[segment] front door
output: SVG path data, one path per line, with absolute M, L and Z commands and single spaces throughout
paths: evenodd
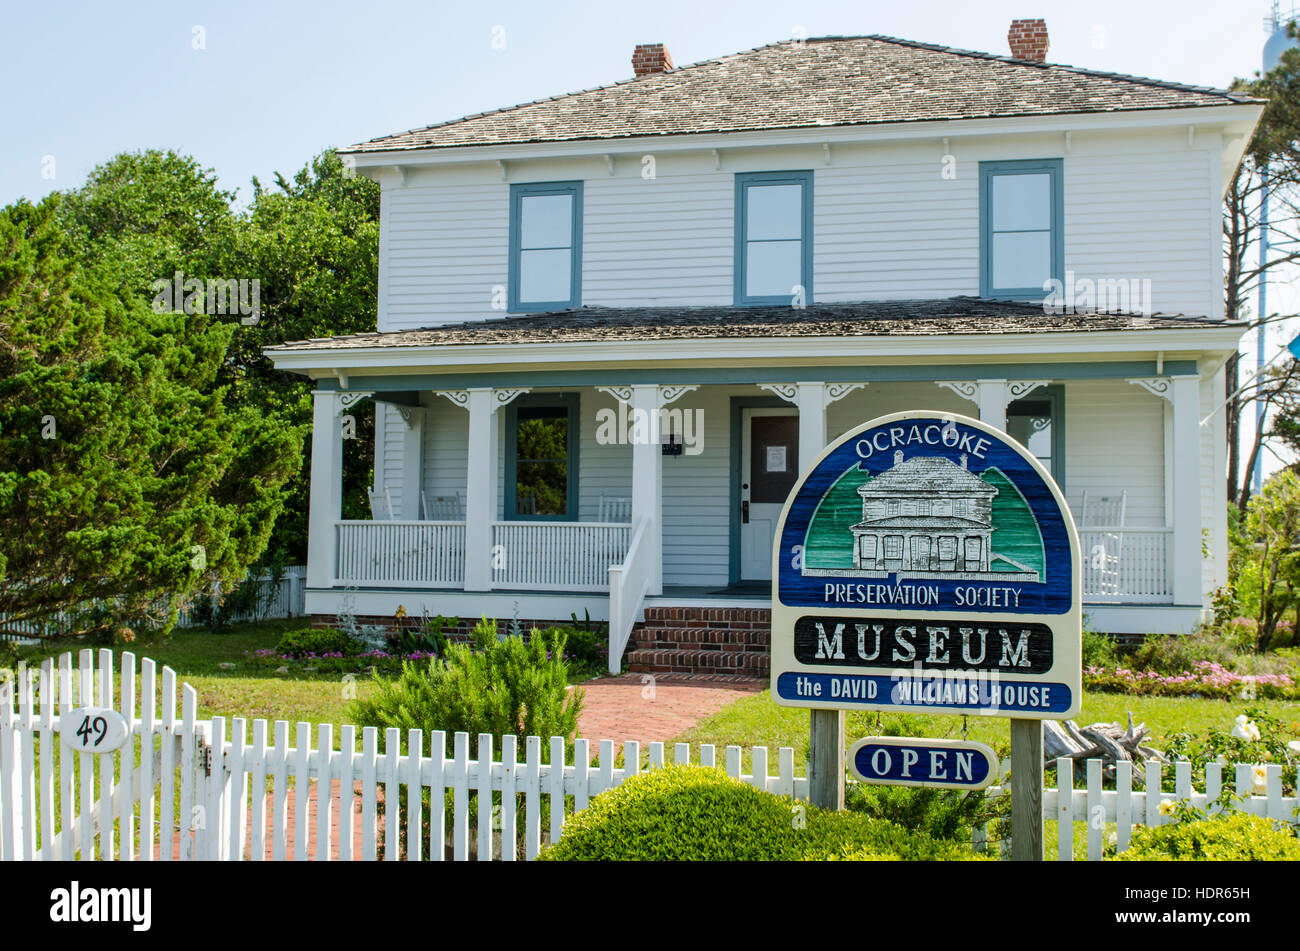
M 740 543 L 740 580 L 771 580 L 771 567 L 774 533 L 782 508 L 798 477 L 798 420 L 796 408 L 754 409 L 744 409 L 742 415 Z

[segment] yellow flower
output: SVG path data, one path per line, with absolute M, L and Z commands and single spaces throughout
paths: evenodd
M 1160 815 L 1166 817 L 1173 815 L 1176 810 L 1176 804 L 1174 800 L 1170 799 L 1164 799 L 1159 804 L 1158 810 Z

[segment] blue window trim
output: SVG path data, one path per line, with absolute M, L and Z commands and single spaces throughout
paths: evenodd
M 507 521 L 548 521 L 579 522 L 578 508 L 579 394 L 574 393 L 523 394 L 508 405 L 505 412 L 504 517 Z M 543 515 L 521 514 L 517 511 L 517 485 L 518 445 L 517 440 L 518 410 L 521 406 L 529 408 L 565 408 L 568 414 L 566 515 Z
M 813 302 L 813 171 L 785 171 L 739 173 L 735 175 L 734 280 L 734 304 L 739 305 L 792 304 L 793 295 L 763 296 L 745 296 L 746 258 L 747 189 L 750 185 L 797 184 L 802 186 L 802 254 L 801 269 L 805 303 Z
M 525 313 L 581 307 L 583 192 L 583 181 L 560 182 L 511 184 L 510 188 L 508 282 L 508 311 L 512 313 Z M 554 301 L 521 301 L 519 295 L 520 221 L 522 199 L 526 197 L 567 194 L 573 196 L 573 215 L 571 235 L 571 295 L 568 300 Z
M 1042 300 L 1049 293 L 1041 287 L 1017 288 L 997 288 L 992 285 L 992 234 L 991 191 L 992 179 L 996 176 L 1014 174 L 1040 174 L 1047 171 L 1051 176 L 1051 277 L 1064 282 L 1064 232 L 1063 159 L 1051 159 L 980 162 L 980 296 L 986 298 Z
M 735 584 L 741 582 L 741 547 L 740 543 L 741 529 L 741 475 L 743 471 L 742 449 L 743 445 L 743 410 L 748 409 L 758 409 L 789 408 L 790 404 L 781 398 L 763 396 L 759 397 L 730 397 L 729 493 L 730 507 L 728 548 L 728 584 Z

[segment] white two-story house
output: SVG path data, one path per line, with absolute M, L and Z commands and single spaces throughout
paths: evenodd
M 585 612 L 611 622 L 611 669 L 627 650 L 634 669 L 765 671 L 773 525 L 796 477 L 831 438 L 879 415 L 914 408 L 974 416 L 1020 439 L 1048 466 L 1070 503 L 1083 540 L 1085 610 L 1095 628 L 1120 633 L 1188 631 L 1227 572 L 1223 366 L 1243 331 L 1223 316 L 1220 203 L 1263 105 L 1230 92 L 1049 64 L 1042 21 L 1015 21 L 1007 57 L 876 36 L 792 40 L 676 69 L 662 45 L 637 46 L 631 79 L 364 142 L 344 154 L 382 187 L 377 333 L 296 342 L 269 349 L 276 366 L 311 377 L 315 386 L 307 611 L 323 621 L 341 612 L 390 621 L 397 612 L 554 621 Z M 341 440 L 349 412 L 360 399 L 376 401 L 373 519 L 340 519 Z

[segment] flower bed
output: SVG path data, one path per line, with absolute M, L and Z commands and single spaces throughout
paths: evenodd
M 425 652 L 415 652 L 408 654 L 392 653 L 376 650 L 350 654 L 339 652 L 288 654 L 276 649 L 264 649 L 245 652 L 246 668 L 285 673 L 360 673 L 373 669 L 378 673 L 400 674 L 404 661 L 426 661 L 435 655 Z
M 1083 672 L 1084 689 L 1156 696 L 1190 696 L 1220 699 L 1300 699 L 1300 685 L 1295 678 L 1285 674 L 1243 674 L 1232 671 L 1214 661 L 1195 662 L 1192 669 L 1176 674 L 1164 674 L 1150 670 L 1141 671 L 1122 667 L 1086 666 Z

